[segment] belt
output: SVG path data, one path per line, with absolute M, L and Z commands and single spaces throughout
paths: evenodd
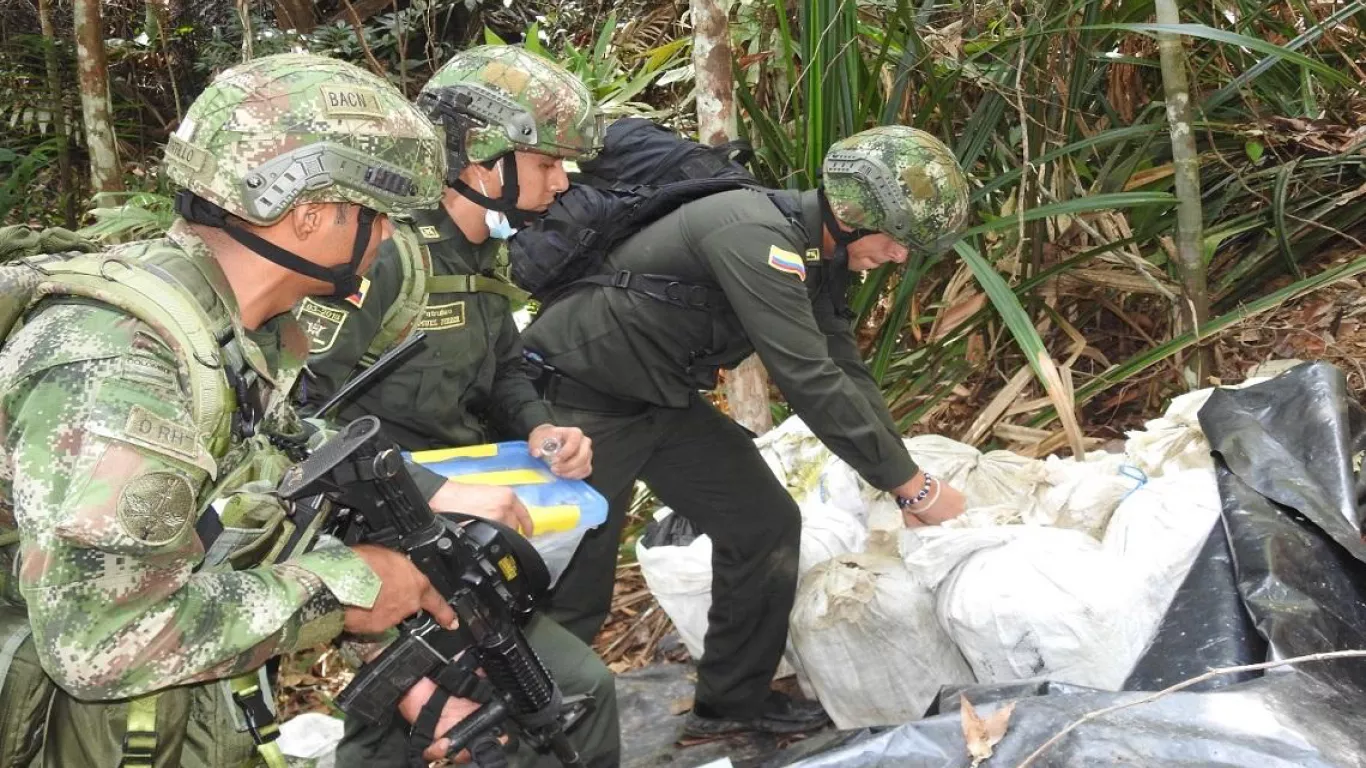
M 587 385 L 570 378 L 542 361 L 529 355 L 526 359 L 534 386 L 543 399 L 553 404 L 577 410 L 627 416 L 643 413 L 651 406 L 646 402 L 621 398 L 603 393 Z

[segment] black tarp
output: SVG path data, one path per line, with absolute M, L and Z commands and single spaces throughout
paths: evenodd
M 986 766 L 1016 766 L 1040 745 L 1084 714 L 1149 695 L 1135 689 L 1156 690 L 1218 666 L 1251 663 L 1335 650 L 1366 649 L 1366 550 L 1361 538 L 1361 453 L 1366 444 L 1366 419 L 1340 372 L 1327 364 L 1311 362 L 1252 388 L 1215 391 L 1199 416 L 1213 450 L 1222 502 L 1222 516 L 1165 616 L 1156 639 L 1132 672 L 1124 693 L 1079 691 L 1075 687 L 1033 682 L 945 691 L 935 709 L 945 713 L 879 733 L 864 732 L 848 744 L 793 764 L 804 768 L 835 766 L 970 766 L 962 733 L 957 696 L 965 694 L 983 716 L 1007 701 L 1017 702 L 1006 733 Z M 1366 658 L 1310 663 L 1223 679 L 1104 716 L 1078 727 L 1032 764 L 1040 766 L 1160 765 L 1165 766 L 1366 766 Z

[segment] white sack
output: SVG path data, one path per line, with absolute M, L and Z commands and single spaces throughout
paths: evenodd
M 1038 504 L 1038 519 L 1025 521 L 1082 531 L 1098 540 L 1103 536 L 1110 518 L 1124 498 L 1142 483 L 1144 475 L 1128 465 L 1125 455 L 1098 451 L 1087 454 L 1086 461 L 1050 456 L 1044 462 L 1046 481 L 1041 488 Z
M 1100 544 L 1082 532 L 1039 527 L 1001 545 L 977 551 L 954 570 L 938 588 L 938 614 L 946 630 L 969 661 L 979 681 L 985 683 L 1044 677 L 1113 691 L 1121 685 L 1146 644 L 1152 628 L 1133 620 L 1135 603 L 1144 593 L 1136 578 L 1120 559 L 1102 550 Z
M 944 684 L 973 682 L 972 672 L 936 620 L 934 594 L 918 583 L 898 558 L 869 554 L 848 554 L 817 565 L 801 580 L 792 616 L 791 645 L 812 689 L 839 728 L 900 724 L 920 717 Z
M 636 555 L 647 585 L 663 610 L 668 614 L 693 659 L 702 658 L 703 643 L 708 624 L 707 614 L 711 605 L 712 545 L 710 538 L 705 535 L 700 535 L 685 546 L 662 545 L 651 547 L 644 546 L 643 539 L 637 541 Z M 655 521 L 661 521 L 673 512 L 666 507 L 655 512 Z
M 1043 462 L 1004 451 L 981 452 L 970 446 L 939 435 L 923 435 L 904 440 L 905 447 L 920 467 L 963 493 L 969 508 L 1004 505 L 1016 508 L 1021 516 L 1027 516 L 1032 508 L 1037 487 L 1047 480 Z
M 842 509 L 819 502 L 810 501 L 800 504 L 802 522 L 798 580 L 813 567 L 834 557 L 851 552 L 863 551 L 868 535 L 867 530 L 857 517 Z
M 1135 605 L 1135 612 L 1146 611 L 1146 616 L 1135 617 L 1152 624 L 1151 638 L 1204 543 L 1218 521 L 1221 503 L 1214 471 L 1210 469 L 1188 469 L 1156 478 L 1131 494 L 1116 511 L 1105 534 L 1102 546 L 1108 552 L 1122 559 L 1143 586 L 1144 598 Z
M 694 659 L 702 658 L 711 602 L 712 542 L 706 535 L 701 535 L 685 546 L 645 546 L 642 540 L 637 542 L 637 558 L 649 588 L 678 631 L 681 639 Z M 863 548 L 868 532 L 854 516 L 835 507 L 818 503 L 800 504 L 802 520 L 798 578 L 810 568 L 832 557 Z M 785 664 L 780 666 L 776 677 L 783 677 L 793 673 L 791 667 Z M 662 520 L 673 511 L 664 507 L 655 514 L 655 520 Z
M 1173 399 L 1161 418 L 1145 422 L 1143 431 L 1128 431 L 1125 449 L 1129 462 L 1151 477 L 1193 468 L 1213 470 L 1209 444 L 1198 423 L 1198 414 L 1216 388 L 1205 388 L 1184 394 Z M 1245 381 L 1227 388 L 1243 388 L 1268 380 L 1263 377 L 1250 377 Z

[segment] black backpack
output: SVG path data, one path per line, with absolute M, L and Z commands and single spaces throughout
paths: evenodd
M 639 185 L 659 186 L 695 179 L 730 178 L 752 185 L 759 183 L 746 167 L 754 154 L 748 142 L 739 140 L 713 147 L 684 139 L 672 130 L 644 118 L 627 117 L 615 121 L 606 131 L 603 150 L 593 159 L 579 164 L 579 172 L 570 176 L 574 182 L 603 189 L 628 190 Z
M 711 310 L 723 305 L 724 298 L 719 288 L 662 275 L 635 274 L 624 270 L 608 273 L 604 269 L 605 258 L 615 247 L 651 223 L 687 203 L 717 193 L 745 188 L 763 190 L 788 219 L 798 220 L 798 211 L 762 187 L 740 162 L 751 154 L 742 141 L 711 148 L 683 138 L 673 131 L 641 118 L 622 118 L 608 127 L 602 152 L 593 160 L 582 163 L 569 190 L 560 195 L 545 215 L 509 240 L 509 257 L 513 282 L 546 306 L 579 286 L 598 285 L 630 290 L 673 305 L 691 309 Z

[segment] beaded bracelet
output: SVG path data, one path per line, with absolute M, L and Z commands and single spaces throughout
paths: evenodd
M 907 510 L 923 501 L 929 494 L 934 483 L 934 479 L 930 473 L 924 472 L 924 483 L 922 487 L 913 497 L 909 498 L 898 496 L 897 501 L 898 506 L 903 510 Z

